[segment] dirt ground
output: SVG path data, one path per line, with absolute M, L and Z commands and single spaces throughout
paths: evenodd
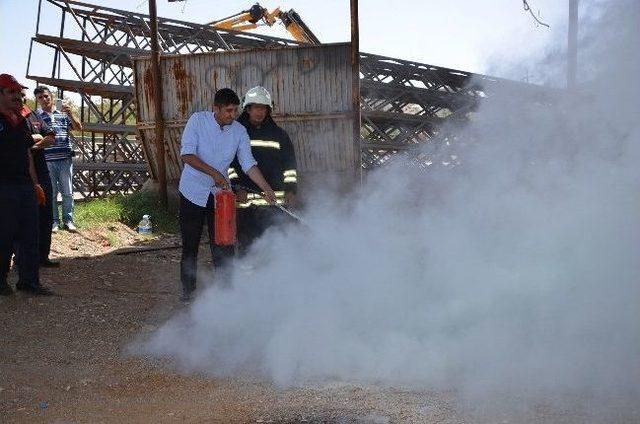
M 546 404 L 520 411 L 516 417 L 498 412 L 485 419 L 482 411 L 472 411 L 460 405 L 455 393 L 423 392 L 342 384 L 315 388 L 278 389 L 266 382 L 231 379 L 215 379 L 197 375 L 180 375 L 168 362 L 128 356 L 124 350 L 132 340 L 154 330 L 161 323 L 185 307 L 178 301 L 179 249 L 124 255 L 113 254 L 115 248 L 134 244 L 173 245 L 178 239 L 169 236 L 142 241 L 129 229 L 119 224 L 100 229 L 72 234 L 63 231 L 54 236 L 53 256 L 61 260 L 60 269 L 43 269 L 42 281 L 57 293 L 51 297 L 31 297 L 20 293 L 0 299 L 0 327 L 2 334 L 0 351 L 0 423 L 177 423 L 437 423 L 490 422 L 505 423 L 542 422 L 557 423 L 590 422 L 592 417 L 579 408 L 570 412 L 555 410 Z M 639 422 L 638 415 L 629 416 L 619 414 L 603 422 Z M 207 258 L 204 245 L 200 254 L 205 263 Z

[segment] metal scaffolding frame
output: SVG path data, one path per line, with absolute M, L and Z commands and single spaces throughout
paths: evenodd
M 71 91 L 79 94 L 81 99 L 81 118 L 84 128 L 82 136 L 74 138 L 78 155 L 73 188 L 85 197 L 100 197 L 114 193 L 126 193 L 139 188 L 149 175 L 144 162 L 144 146 L 135 139 L 135 109 L 133 87 L 132 56 L 150 54 L 150 32 L 148 15 L 70 0 L 40 0 L 35 35 L 31 41 L 26 77 L 39 83 L 58 88 L 59 92 Z M 534 90 L 530 85 L 461 71 L 366 53 L 360 53 L 361 133 L 362 165 L 364 169 L 370 169 L 400 158 L 408 163 L 423 167 L 438 164 L 448 165 L 455 162 L 450 147 L 452 138 L 441 130 L 447 124 L 464 124 L 480 100 L 491 96 L 505 86 L 516 86 L 520 89 Z M 158 18 L 159 45 L 164 54 L 181 54 L 238 49 L 302 45 L 297 41 L 257 34 L 220 30 L 210 26 L 172 19 Z M 34 46 L 50 49 L 51 71 L 49 76 L 31 74 Z M 46 7 L 59 15 L 59 32 L 55 35 L 40 33 L 41 20 L 45 14 L 51 17 Z M 73 78 L 61 78 L 63 72 Z

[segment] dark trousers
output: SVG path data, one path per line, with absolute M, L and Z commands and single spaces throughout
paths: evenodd
M 282 222 L 282 212 L 271 206 L 251 206 L 246 208 L 239 208 L 237 211 L 237 231 L 240 254 L 244 255 L 255 240 L 261 236 L 270 226 L 278 224 Z
M 215 268 L 219 270 L 226 266 L 234 253 L 234 246 L 217 246 L 212 243 L 215 238 L 215 228 L 213 220 L 214 202 L 214 197 L 210 194 L 206 207 L 202 207 L 195 204 L 186 199 L 181 193 L 180 196 L 180 214 L 179 219 L 182 241 L 181 274 L 181 279 L 183 291 L 189 293 L 196 289 L 197 261 L 200 240 L 205 220 L 209 231 L 210 249 L 211 255 Z M 217 275 L 215 279 L 219 279 Z
M 40 262 L 46 261 L 49 257 L 51 247 L 53 218 L 52 213 L 52 187 L 50 178 L 48 173 L 45 175 L 38 175 L 38 180 L 45 193 L 46 203 L 38 207 L 39 225 L 39 258 Z
M 37 201 L 33 186 L 30 182 L 26 183 L 0 182 L 0 284 L 6 284 L 9 270 L 11 257 L 15 246 L 19 246 L 20 254 L 16 257 L 19 277 L 18 285 L 35 287 L 39 287 L 39 260 L 38 237 L 38 208 Z
M 38 174 L 38 181 L 42 188 L 45 194 L 45 205 L 38 205 L 38 218 L 39 222 L 38 227 L 39 251 L 39 262 L 41 263 L 47 260 L 49 257 L 52 240 L 52 227 L 53 223 L 52 208 L 52 186 L 48 173 L 44 175 Z M 15 247 L 16 263 L 20 252 L 20 246 L 17 242 Z

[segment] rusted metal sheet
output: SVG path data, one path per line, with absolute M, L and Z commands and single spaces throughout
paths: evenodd
M 258 50 L 233 51 L 162 57 L 163 89 L 161 94 L 153 89 L 150 57 L 134 57 L 134 64 L 138 122 L 137 128 L 147 151 L 155 151 L 154 126 L 154 96 L 162 94 L 165 128 L 167 179 L 178 179 L 182 170 L 179 156 L 181 132 L 193 111 L 212 110 L 214 93 L 219 89 L 227 87 L 236 91 L 241 98 L 250 87 L 261 85 L 271 91 L 274 104 L 274 118 L 289 134 L 296 148 L 299 180 L 302 185 L 313 184 L 313 180 L 338 180 L 347 185 L 353 183 L 360 171 L 360 150 L 353 137 L 353 115 L 351 51 L 348 43 L 314 46 L 292 47 Z M 154 176 L 157 167 L 153 156 L 147 158 Z

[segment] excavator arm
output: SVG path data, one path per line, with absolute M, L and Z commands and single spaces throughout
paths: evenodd
M 278 8 L 271 12 L 256 3 L 250 9 L 243 11 L 238 14 L 234 15 L 215 21 L 211 22 L 208 24 L 220 29 L 240 31 L 245 31 L 257 28 L 260 21 L 271 27 L 276 21 L 276 15 L 281 12 Z
M 223 19 L 211 22 L 207 25 L 211 25 L 216 28 L 225 30 L 248 31 L 256 28 L 260 25 L 272 26 L 279 20 L 295 40 L 301 42 L 311 44 L 321 44 L 319 40 L 302 20 L 298 13 L 292 9 L 288 11 L 284 12 L 277 8 L 270 12 L 257 3 L 249 9 Z
M 297 41 L 305 42 L 309 44 L 321 44 L 320 41 L 306 25 L 297 12 L 291 9 L 287 12 L 279 12 L 278 17 L 282 22 L 287 30 Z

